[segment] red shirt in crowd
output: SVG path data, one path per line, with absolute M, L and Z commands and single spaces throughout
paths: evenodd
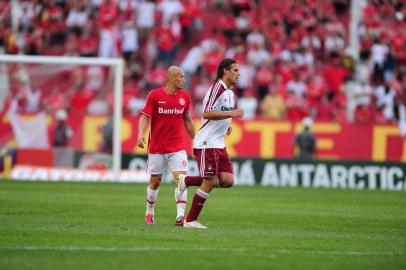
M 99 18 L 98 16 L 100 27 L 104 30 L 112 30 L 112 28 L 116 25 L 119 18 L 119 11 L 114 1 L 110 1 L 106 3 L 104 3 L 100 6 L 99 13 Z
M 336 65 L 330 65 L 325 68 L 324 74 L 324 78 L 328 88 L 328 92 L 336 94 L 340 91 L 340 86 L 343 84 L 345 76 L 347 76 L 347 72 L 344 67 Z

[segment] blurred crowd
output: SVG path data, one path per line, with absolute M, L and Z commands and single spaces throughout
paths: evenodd
M 183 68 L 187 79 L 185 87 L 192 97 L 194 116 L 200 116 L 202 100 L 215 76 L 217 65 L 224 57 L 234 58 L 239 62 L 241 74 L 236 90 L 238 98 L 238 106 L 244 109 L 246 119 L 258 118 L 297 121 L 308 115 L 317 121 L 330 121 L 364 123 L 392 123 L 397 121 L 400 107 L 406 103 L 406 2 L 401 0 L 370 0 L 362 12 L 363 19 L 356 32 L 362 46 L 359 54 L 349 48 L 350 0 L 155 0 L 21 0 L 0 2 L 0 50 L 9 54 L 120 57 L 125 58 L 124 113 L 128 115 L 136 115 L 143 106 L 148 91 L 165 83 L 167 65 L 178 64 Z M 20 111 L 33 112 L 44 109 L 51 112 L 64 109 L 70 113 L 85 113 L 104 116 L 111 112 L 113 96 L 112 85 L 112 75 L 108 69 L 92 66 L 68 70 L 63 67 L 48 69 L 44 66 L 38 67 L 37 74 L 56 74 L 54 79 L 44 83 L 34 82 L 32 72 L 24 65 L 10 65 L 8 72 L 11 78 L 9 96 L 5 98 L 4 110 L 14 101 Z

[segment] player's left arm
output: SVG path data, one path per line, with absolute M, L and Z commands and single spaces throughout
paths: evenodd
M 185 125 L 186 130 L 191 138 L 193 139 L 195 135 L 195 129 L 194 122 L 191 116 L 189 111 L 186 111 L 183 115 L 184 123 L 184 127 Z

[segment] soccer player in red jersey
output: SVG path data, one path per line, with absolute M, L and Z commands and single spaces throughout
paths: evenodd
M 218 66 L 216 79 L 214 83 L 206 94 L 202 104 L 204 109 L 201 126 L 194 140 L 194 152 L 200 173 L 200 177 L 195 177 L 179 175 L 176 195 L 181 196 L 188 186 L 199 186 L 194 196 L 190 210 L 184 222 L 184 227 L 199 228 L 208 228 L 197 221 L 197 220 L 207 198 L 212 189 L 216 187 L 224 188 L 228 188 L 232 186 L 234 182 L 233 167 L 229 156 L 226 150 L 224 140 L 225 136 L 231 134 L 231 124 L 232 118 L 241 118 L 244 113 L 242 109 L 235 109 L 234 93 L 231 87 L 237 83 L 239 76 L 239 67 L 235 60 L 231 59 L 224 59 Z
M 182 90 L 185 80 L 184 72 L 180 67 L 174 66 L 170 66 L 167 72 L 167 81 L 166 85 L 153 90 L 149 94 L 144 108 L 139 119 L 137 144 L 140 148 L 144 148 L 146 141 L 144 137 L 145 131 L 150 123 L 150 130 L 148 142 L 148 160 L 147 171 L 151 175 L 147 191 L 146 216 L 145 223 L 150 224 L 154 224 L 154 206 L 165 167 L 172 172 L 176 185 L 179 174 L 186 174 L 188 166 L 187 156 L 184 143 L 182 128 L 185 127 L 192 140 L 195 135 L 194 124 L 190 114 L 190 98 L 187 92 Z M 181 226 L 183 225 L 187 194 L 182 194 L 178 196 L 175 188 L 175 194 L 177 209 L 176 225 Z

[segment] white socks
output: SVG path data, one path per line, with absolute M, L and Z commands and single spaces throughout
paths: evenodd
M 176 217 L 184 216 L 185 215 L 185 211 L 187 199 L 187 188 L 183 193 L 179 201 L 176 201 L 176 187 L 175 189 L 175 198 L 177 209 L 177 213 Z
M 159 188 L 155 190 L 150 189 L 149 185 L 148 187 L 147 185 L 147 194 L 146 211 L 146 215 L 149 213 L 153 215 L 154 215 L 154 206 L 157 196 L 159 189 Z
M 146 210 L 146 215 L 150 214 L 154 215 L 154 209 L 155 201 L 156 201 L 159 189 L 155 190 L 152 190 L 148 185 L 147 187 L 147 191 Z M 184 216 L 185 215 L 185 211 L 187 198 L 187 190 L 185 190 L 182 195 L 180 200 L 176 202 L 177 213 L 176 217 Z M 175 194 L 176 194 L 176 188 L 175 190 Z M 176 200 L 176 196 L 175 195 L 175 200 Z

